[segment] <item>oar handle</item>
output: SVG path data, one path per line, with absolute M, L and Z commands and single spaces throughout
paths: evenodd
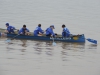
M 12 40 L 18 36 L 21 34 L 19 34 L 15 36 L 10 40 Z

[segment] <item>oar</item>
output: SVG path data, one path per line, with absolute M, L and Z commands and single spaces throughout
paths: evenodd
M 57 44 L 54 42 L 54 38 L 53 37 L 53 41 L 52 45 L 55 46 Z
M 88 38 L 89 39 L 85 39 L 92 43 L 97 44 L 97 40 L 92 39 Z
M 12 41 L 10 40 L 12 40 L 18 36 L 21 34 L 19 34 L 13 37 L 14 38 L 8 39 L 5 41 L 8 43 Z

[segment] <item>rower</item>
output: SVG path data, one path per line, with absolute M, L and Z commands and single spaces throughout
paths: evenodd
M 30 33 L 29 29 L 26 28 L 26 25 L 22 25 L 24 26 L 19 30 L 19 34 L 24 35 L 30 35 L 30 34 L 29 31 Z
M 53 29 L 55 29 L 54 25 L 51 25 L 50 27 L 46 29 L 46 36 L 53 37 L 55 37 L 55 32 L 54 34 Z
M 41 28 L 41 24 L 38 24 L 38 28 L 37 26 L 33 33 L 34 36 L 42 36 L 44 32 Z
M 63 29 L 62 33 L 62 37 L 69 37 L 70 35 L 70 31 L 69 31 L 67 27 L 66 29 L 66 27 L 63 23 L 62 27 Z
M 4 24 L 6 25 L 7 29 L 6 28 L 5 33 L 16 33 L 14 32 L 15 28 L 15 27 L 9 25 L 9 23 Z

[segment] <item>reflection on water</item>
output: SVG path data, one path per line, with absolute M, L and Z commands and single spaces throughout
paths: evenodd
M 28 71 L 30 72 L 30 69 L 33 73 L 33 69 L 36 70 L 37 70 L 36 68 L 38 67 L 38 70 L 41 70 L 42 67 L 44 71 L 45 69 L 43 68 L 49 68 L 51 67 L 52 69 L 51 65 L 55 65 L 56 62 L 57 66 L 54 66 L 54 69 L 56 69 L 55 67 L 59 66 L 58 67 L 58 69 L 60 64 L 63 68 L 69 67 L 73 67 L 73 65 L 78 66 L 80 69 L 80 65 L 76 63 L 82 63 L 84 62 L 84 59 L 88 61 L 85 62 L 86 64 L 89 60 L 90 63 L 90 60 L 92 64 L 93 61 L 91 61 L 95 59 L 91 57 L 94 57 L 96 53 L 96 51 L 94 54 L 94 52 L 97 48 L 97 46 L 92 44 L 88 45 L 87 45 L 84 43 L 70 43 L 60 42 L 56 42 L 57 45 L 55 46 L 52 45 L 52 41 L 50 42 L 45 41 L 47 42 L 39 41 L 22 40 L 12 40 L 12 44 L 6 43 L 4 41 L 6 39 L 0 39 L 1 40 L 2 40 L 1 42 L 0 40 L 0 45 L 2 45 L 4 50 L 5 51 L 1 50 L 1 54 L 0 58 L 6 60 L 7 60 L 8 63 L 5 62 L 5 63 L 2 61 L 2 66 L 3 64 L 4 68 L 10 72 L 10 70 L 8 70 L 9 67 L 12 66 L 14 67 L 11 71 L 14 70 L 12 71 L 16 72 L 20 70 L 18 69 L 22 70 L 20 68 L 24 69 L 25 72 Z M 28 70 L 23 68 L 24 66 L 25 68 L 25 65 L 28 66 Z M 7 69 L 6 69 L 5 64 L 8 67 Z M 16 64 L 18 68 L 16 70 Z M 7 65 L 10 64 L 10 66 Z M 85 54 L 88 53 L 90 54 Z M 18 61 L 19 63 L 16 62 Z M 89 59 L 93 59 L 91 60 Z M 24 65 L 23 64 L 24 61 Z M 80 64 L 82 65 L 84 64 Z M 54 75 L 56 75 L 55 73 Z M 4 54 L 6 55 L 3 55 Z
M 67 55 L 68 57 L 67 49 L 66 51 L 65 49 L 61 51 L 61 53 L 62 61 L 67 61 Z
M 69 50 L 73 50 L 73 48 L 76 49 L 84 49 L 85 47 L 85 43 L 62 43 L 62 48 L 65 49 Z
M 18 49 L 16 50 L 21 50 L 21 52 L 25 52 L 26 48 L 30 48 L 29 49 L 31 48 L 28 46 L 32 45 L 34 50 L 35 50 L 35 53 L 40 55 L 44 49 L 46 51 L 44 52 L 48 55 L 51 55 L 52 57 L 53 52 L 52 54 L 52 50 L 54 50 L 54 48 L 61 47 L 62 49 L 61 48 L 62 52 L 61 50 L 62 54 L 61 52 L 62 55 L 67 55 L 67 51 L 69 50 L 74 51 L 84 52 L 86 48 L 87 49 L 97 49 L 97 45 L 92 44 L 88 45 L 86 46 L 88 47 L 85 47 L 85 43 L 71 43 L 59 42 L 55 42 L 58 44 L 55 46 L 52 45 L 52 41 L 48 42 L 38 41 L 32 41 L 28 42 L 28 40 L 13 40 L 12 43 L 8 43 L 7 49 L 8 51 Z M 21 46 L 19 48 L 15 46 L 17 45 Z M 12 47 L 13 46 L 15 47 Z
M 26 42 L 27 44 L 27 40 L 21 40 L 22 44 L 23 47 L 27 47 Z
M 33 47 L 35 50 L 36 55 L 37 54 L 41 54 L 42 52 L 42 50 L 47 50 L 44 52 L 48 55 L 52 55 L 52 49 L 53 51 L 52 43 L 51 42 L 47 42 L 35 41 L 34 47 Z
M 69 57 L 78 57 L 78 56 L 82 57 L 82 54 L 83 56 L 85 49 L 84 51 L 85 47 L 85 43 L 62 43 L 62 47 L 61 45 L 62 49 L 61 54 L 62 61 L 69 61 L 70 60 Z M 70 53 L 71 53 L 71 54 L 70 55 Z
M 64 50 L 84 51 L 85 49 L 97 49 L 97 45 L 94 44 L 90 44 L 85 47 L 85 43 L 67 43 L 67 42 L 65 43 L 65 42 L 56 42 L 58 44 L 55 46 L 52 45 L 52 41 L 48 41 L 48 42 L 46 41 L 44 42 L 43 41 L 30 41 L 29 43 L 28 40 L 12 40 L 12 42 L 11 43 L 6 43 L 7 44 L 7 50 L 14 50 L 14 49 L 17 49 L 17 47 L 15 47 L 16 45 L 19 45 L 21 47 L 19 50 L 22 50 L 22 52 L 24 52 L 24 50 L 26 50 L 27 47 L 29 47 L 30 45 L 33 45 L 33 47 L 36 52 L 39 52 L 37 54 L 41 54 L 42 50 L 44 50 L 44 49 L 48 51 L 50 51 L 53 50 L 55 48 L 60 46 L 62 48 L 62 50 L 64 49 Z M 46 53 L 49 54 L 50 52 Z M 13 45 L 11 46 L 11 45 Z M 12 46 L 14 46 L 12 47 Z M 21 49 L 21 48 L 23 48 Z
M 25 52 L 26 49 L 21 49 L 21 52 Z
M 25 52 L 26 49 L 25 49 L 27 46 L 27 40 L 19 40 L 13 39 L 15 40 L 11 40 L 11 42 L 7 43 L 6 42 L 7 46 L 6 45 L 7 52 L 11 52 L 11 51 L 15 50 L 23 52 Z
M 46 54 L 52 56 L 53 55 L 52 48 L 46 48 Z
M 16 48 L 6 47 L 7 49 L 7 51 L 14 50 Z
M 97 45 L 93 44 L 89 44 L 91 45 L 88 45 L 88 49 L 97 49 Z
M 42 52 L 42 48 L 33 48 L 35 49 L 35 53 L 40 55 Z
M 42 49 L 43 42 L 39 42 L 37 41 L 36 43 L 36 40 L 33 48 L 35 49 L 35 53 L 40 55 L 42 52 L 42 51 L 43 47 Z
M 52 41 L 48 42 L 46 42 L 46 47 L 52 46 Z

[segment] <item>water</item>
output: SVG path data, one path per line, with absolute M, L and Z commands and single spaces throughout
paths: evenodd
M 76 34 L 82 34 L 84 33 L 86 38 L 90 38 L 94 39 L 98 41 L 98 45 L 95 45 L 89 42 L 84 43 L 86 44 L 72 43 L 68 43 L 56 42 L 56 46 L 52 46 L 52 42 L 24 40 L 12 40 L 10 44 L 5 42 L 6 38 L 0 38 L 0 75 L 49 75 L 100 75 L 100 58 L 99 60 L 100 54 L 100 38 L 99 32 L 100 26 L 100 8 L 100 1 L 98 0 L 50 0 L 51 1 L 45 0 L 0 0 L 0 28 L 5 28 L 5 23 L 8 22 L 12 25 L 14 25 L 17 29 L 21 28 L 23 24 L 26 24 L 30 31 L 33 31 L 38 24 L 41 23 L 44 30 L 52 24 L 56 25 L 55 26 L 55 32 L 60 34 L 62 30 L 61 27 L 62 24 L 66 24 L 66 25 L 71 32 L 71 33 Z

